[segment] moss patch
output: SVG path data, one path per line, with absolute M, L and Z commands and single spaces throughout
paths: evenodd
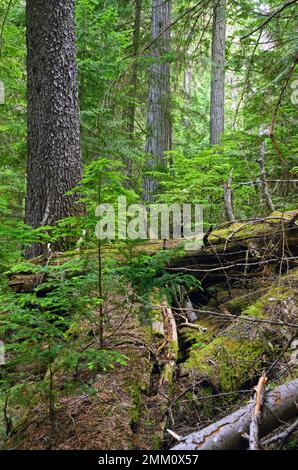
M 260 369 L 257 360 L 266 347 L 262 340 L 257 340 L 244 342 L 238 339 L 234 339 L 227 336 L 220 336 L 206 346 L 192 348 L 189 358 L 183 365 L 184 368 L 190 368 L 195 369 L 197 373 L 203 377 L 208 377 L 209 380 L 222 391 L 233 391 L 240 387 L 245 382 L 253 378 L 256 373 L 256 369 Z

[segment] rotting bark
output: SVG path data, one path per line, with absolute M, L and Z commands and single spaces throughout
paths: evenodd
M 285 212 L 276 212 L 265 218 L 225 224 L 212 232 L 209 236 L 206 245 L 196 250 L 187 250 L 186 239 L 168 240 L 165 245 L 163 240 L 145 243 L 136 247 L 137 251 L 152 255 L 161 250 L 186 246 L 183 256 L 170 260 L 167 270 L 171 272 L 178 272 L 192 274 L 206 285 L 210 282 L 214 284 L 228 279 L 237 279 L 245 275 L 245 279 L 268 277 L 268 273 L 276 266 L 287 269 L 297 265 L 298 255 L 298 210 Z M 34 289 L 36 280 L 32 273 L 24 274 L 11 274 L 11 288 L 21 293 L 23 284 L 28 292 L 30 281 Z M 103 248 L 104 255 L 110 254 L 121 261 L 121 254 L 114 250 L 110 252 L 108 248 Z M 60 255 L 53 255 L 50 263 L 51 265 L 60 261 L 66 254 Z M 78 252 L 68 254 L 70 256 L 78 256 Z M 34 261 L 42 264 L 43 259 Z
M 223 450 L 244 449 L 248 449 L 248 440 L 246 436 L 248 434 L 252 411 L 254 404 L 250 402 L 248 405 L 240 409 L 217 422 L 201 430 L 182 438 L 181 442 L 172 448 L 172 450 Z M 276 388 L 265 395 L 264 408 L 260 425 L 260 438 L 275 430 L 283 422 L 297 417 L 298 412 L 297 408 L 298 392 L 298 378 L 291 381 Z
M 162 300 L 161 307 L 157 311 L 157 316 L 154 323 L 155 333 L 163 336 L 161 345 L 157 351 L 157 361 L 162 369 L 157 384 L 154 400 L 158 403 L 159 409 L 159 419 L 155 426 L 155 438 L 162 443 L 167 423 L 168 408 L 172 397 L 172 388 L 178 355 L 178 335 L 176 323 L 172 310 L 166 300 Z
M 187 251 L 187 246 L 183 257 L 172 260 L 168 269 L 174 272 L 186 272 L 193 275 L 208 284 L 208 280 L 212 279 L 212 284 L 216 281 L 226 280 L 227 276 L 231 279 L 245 275 L 246 279 L 257 277 L 267 276 L 271 269 L 275 270 L 274 265 L 279 264 L 280 268 L 288 268 L 296 265 L 298 253 L 298 226 L 297 222 L 298 210 L 282 213 L 274 213 L 266 218 L 229 224 L 212 232 L 206 245 L 200 249 Z M 168 244 L 175 247 L 175 242 Z
M 53 224 L 62 219 L 79 211 L 75 204 L 76 199 L 75 195 L 65 195 L 69 190 L 76 186 L 81 177 L 80 127 L 79 116 L 78 93 L 76 61 L 76 50 L 74 8 L 74 0 L 53 1 L 45 0 L 27 0 L 26 14 L 27 18 L 27 44 L 28 98 L 28 145 L 26 223 L 34 228 Z M 46 252 L 46 247 L 39 244 L 35 244 L 28 248 L 26 254 L 28 259 Z M 54 251 L 61 248 L 60 246 L 52 249 Z

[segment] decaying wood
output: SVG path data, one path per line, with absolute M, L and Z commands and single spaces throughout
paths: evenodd
M 281 442 L 282 445 L 292 434 L 292 433 L 298 429 L 298 417 L 294 422 L 283 431 L 274 435 L 267 439 L 262 440 L 261 444 L 263 445 L 261 446 L 267 446 L 273 444 L 277 442 Z
M 181 303 L 181 307 L 183 307 L 184 314 L 187 319 L 189 322 L 193 322 L 197 320 L 197 314 L 194 310 L 194 307 L 184 286 L 181 286 L 180 288 L 182 300 Z
M 42 283 L 45 279 L 44 273 L 25 273 L 23 274 L 16 274 L 10 276 L 9 285 L 12 290 L 17 293 L 27 293 L 31 292 Z
M 152 255 L 161 250 L 185 247 L 184 255 L 178 258 L 173 258 L 169 263 L 167 270 L 177 272 L 186 272 L 195 276 L 207 286 L 209 281 L 213 283 L 225 281 L 228 275 L 230 279 L 237 279 L 241 277 L 261 277 L 268 274 L 268 270 L 275 265 L 287 268 L 297 265 L 298 261 L 298 210 L 281 213 L 274 213 L 269 217 L 226 224 L 218 229 L 213 230 L 204 247 L 200 245 L 196 250 L 188 248 L 187 239 L 167 240 L 158 240 L 140 244 L 135 248 L 136 252 L 144 252 L 148 255 Z M 30 281 L 33 289 L 36 285 L 33 273 L 20 273 L 20 277 L 16 279 L 13 274 L 10 278 L 10 287 L 17 292 L 23 292 L 23 284 L 26 292 L 30 291 Z M 103 249 L 105 256 L 113 256 L 121 261 L 121 255 L 116 248 L 107 247 Z M 49 264 L 53 265 L 67 260 L 66 254 L 53 254 Z M 35 266 L 38 261 L 42 265 L 43 259 L 32 260 Z M 69 254 L 69 256 L 79 256 L 78 251 Z M 92 249 L 89 256 L 93 256 Z M 190 322 L 195 320 L 189 318 Z
M 167 351 L 165 361 L 166 361 L 160 378 L 160 386 L 163 386 L 165 384 L 171 384 L 173 379 L 178 353 L 178 336 L 176 323 L 171 309 L 165 301 L 162 306 L 162 311 L 164 322 L 164 326 L 165 332 L 167 336 Z
M 254 403 L 252 402 L 240 409 L 217 422 L 201 430 L 182 438 L 181 442 L 172 448 L 172 450 L 222 450 L 247 449 L 249 445 L 247 437 L 251 420 L 252 411 L 254 407 Z M 267 435 L 280 426 L 280 424 L 297 417 L 298 413 L 297 403 L 298 399 L 298 378 L 291 381 L 276 388 L 269 393 L 265 394 L 262 418 L 259 431 L 260 438 Z
M 254 406 L 252 412 L 250 427 L 249 434 L 249 446 L 250 450 L 260 450 L 259 441 L 259 430 L 261 421 L 263 405 L 264 403 L 265 389 L 268 379 L 265 375 L 261 375 L 263 376 L 259 380 L 258 385 L 254 388 L 255 392 L 255 399 Z
M 161 313 L 161 317 L 157 316 L 153 324 L 153 333 L 164 336 L 162 344 L 158 349 L 156 356 L 160 367 L 162 368 L 157 385 L 155 398 L 158 403 L 160 415 L 161 418 L 155 429 L 155 435 L 162 440 L 163 439 L 167 423 L 167 418 L 169 406 L 172 398 L 172 387 L 178 354 L 178 336 L 176 322 L 172 310 L 166 300 L 163 300 L 157 311 Z
M 202 326 L 198 324 L 188 323 L 190 322 L 187 322 L 179 324 L 179 328 L 190 328 L 200 330 L 198 331 L 203 332 L 207 331 L 207 328 Z
M 297 265 L 298 259 L 298 210 L 281 213 L 274 213 L 266 218 L 232 224 L 222 229 L 214 230 L 208 239 L 206 245 L 196 250 L 187 251 L 187 246 L 183 257 L 171 261 L 168 270 L 176 272 L 186 272 L 195 276 L 207 286 L 211 280 L 212 284 L 228 279 L 251 278 L 268 276 L 268 270 L 277 265 L 286 268 Z

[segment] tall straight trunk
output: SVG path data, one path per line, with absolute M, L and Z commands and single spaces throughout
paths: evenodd
M 171 35 L 169 26 L 171 21 L 171 0 L 152 0 L 152 39 L 153 43 L 151 51 L 152 61 L 149 94 L 147 129 L 148 135 L 145 150 L 149 155 L 146 164 L 146 169 L 150 170 L 164 168 L 166 165 L 166 160 L 164 152 L 171 149 L 171 118 L 170 113 L 171 109 L 170 70 L 170 64 L 165 55 L 170 52 L 170 45 Z M 153 177 L 146 175 L 143 180 L 143 193 L 145 201 L 153 201 L 154 196 L 158 186 L 157 182 Z
M 46 225 L 53 225 L 58 221 L 76 212 L 75 196 L 64 195 L 79 182 L 81 174 L 80 129 L 76 61 L 76 47 L 74 9 L 74 0 L 27 0 L 27 61 L 28 83 L 28 154 L 27 177 L 26 223 L 34 228 Z M 28 257 L 36 256 L 44 252 L 44 246 L 34 244 L 27 252 Z
M 210 140 L 211 144 L 218 144 L 221 136 L 224 130 L 224 116 L 225 94 L 225 59 L 226 37 L 226 0 L 214 0 L 215 2 L 213 17 L 212 50 L 211 90 L 210 119 Z
M 129 95 L 130 102 L 128 107 L 124 109 L 123 116 L 125 123 L 127 134 L 132 143 L 134 138 L 135 128 L 136 102 L 137 89 L 138 79 L 138 54 L 140 46 L 141 24 L 142 10 L 142 6 L 143 0 L 135 0 L 135 10 L 134 25 L 132 47 L 132 59 L 131 74 L 129 80 L 129 84 L 130 88 Z M 133 168 L 133 161 L 131 157 L 127 157 L 125 160 L 126 168 L 126 173 L 128 177 L 126 184 L 128 188 L 130 187 L 132 182 Z
M 130 83 L 131 89 L 130 94 L 131 102 L 126 112 L 127 124 L 127 129 L 130 137 L 133 138 L 134 135 L 135 121 L 136 106 L 135 101 L 137 88 L 138 68 L 137 53 L 138 55 L 140 44 L 141 21 L 142 5 L 142 0 L 135 0 L 135 13 L 134 26 L 133 37 L 132 52 L 133 62 L 131 72 Z

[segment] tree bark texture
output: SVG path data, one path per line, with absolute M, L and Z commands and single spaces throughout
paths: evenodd
M 235 222 L 235 218 L 233 209 L 232 194 L 232 171 L 226 183 L 224 183 L 224 206 L 227 219 L 227 221 L 231 222 Z
M 250 403 L 245 407 L 240 409 L 217 422 L 199 431 L 193 433 L 183 438 L 179 444 L 172 448 L 172 450 L 223 450 L 248 449 L 248 440 L 245 436 L 248 432 L 251 419 L 251 415 L 254 404 Z M 298 383 L 298 379 L 293 380 L 276 388 L 265 396 L 264 408 L 260 425 L 260 437 L 267 435 L 286 421 L 297 417 Z
M 267 182 L 267 178 L 265 166 L 266 143 L 264 139 L 261 143 L 260 150 L 260 156 L 258 160 L 258 162 L 260 170 L 260 187 L 262 196 L 267 209 L 272 213 L 275 209 L 274 205 L 271 198 Z
M 225 58 L 226 36 L 226 0 L 215 0 L 215 4 L 214 8 L 213 17 L 212 48 L 212 59 L 211 82 L 210 124 L 210 139 L 211 145 L 218 144 L 221 136 L 224 131 L 224 115 L 225 93 Z
M 135 13 L 134 26 L 133 37 L 132 52 L 133 62 L 131 72 L 130 82 L 131 90 L 130 92 L 131 102 L 130 106 L 126 109 L 127 129 L 130 137 L 133 138 L 134 134 L 135 122 L 136 104 L 135 103 L 137 87 L 138 70 L 138 66 L 137 55 L 139 51 L 140 41 L 141 24 L 142 8 L 142 0 L 136 0 L 135 5 Z
M 147 129 L 148 135 L 145 150 L 149 155 L 146 165 L 147 170 L 159 169 L 166 166 L 166 160 L 164 152 L 171 149 L 171 118 L 170 113 L 171 109 L 170 72 L 170 64 L 166 56 L 170 51 L 170 40 L 171 36 L 169 27 L 171 20 L 171 0 L 152 0 L 152 37 L 153 43 L 151 52 L 153 63 L 151 69 L 151 76 L 149 92 L 148 115 Z M 143 180 L 143 184 L 144 200 L 152 202 L 155 193 L 157 189 L 157 183 L 155 179 L 146 175 Z
M 77 184 L 81 177 L 80 125 L 79 115 L 76 56 L 75 21 L 74 16 L 74 0 L 27 0 L 26 16 L 27 22 L 27 60 L 28 82 L 28 145 L 26 223 L 34 228 L 46 225 L 52 225 L 63 218 L 76 212 L 75 196 L 65 196 L 67 192 Z M 27 257 L 37 256 L 45 251 L 43 246 L 35 244 L 27 250 Z

